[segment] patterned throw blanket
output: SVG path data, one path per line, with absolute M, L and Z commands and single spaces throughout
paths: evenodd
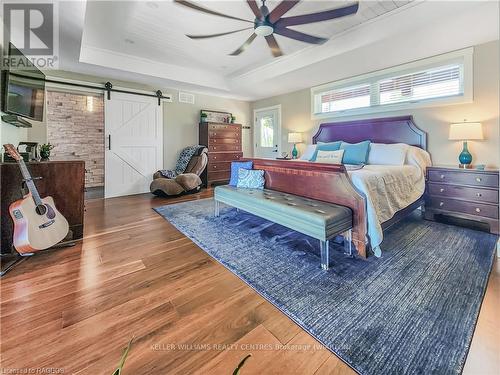
M 169 179 L 173 179 L 180 174 L 184 173 L 192 157 L 200 151 L 198 150 L 205 148 L 205 146 L 199 145 L 195 145 L 193 146 L 189 146 L 183 149 L 181 152 L 175 168 L 175 170 L 159 170 L 162 176 Z

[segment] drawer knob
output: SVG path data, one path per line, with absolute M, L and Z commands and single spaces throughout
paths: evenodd
M 218 134 L 214 132 L 213 135 L 216 136 Z
M 475 210 L 478 214 L 479 212 L 480 214 L 481 210 L 480 208 L 476 208 Z
M 444 202 L 440 202 L 439 205 L 440 207 L 444 206 Z
M 440 191 L 442 193 L 446 190 L 443 188 L 441 188 Z
M 213 149 L 216 150 L 217 149 L 214 145 Z
M 476 182 L 480 182 L 483 180 L 479 177 L 476 177 Z
M 215 169 L 218 167 L 215 165 L 212 167 Z
M 445 177 L 444 173 L 443 175 L 442 173 L 440 176 L 441 179 L 444 179 Z
M 482 197 L 482 194 L 480 193 L 476 193 L 477 198 L 478 197 Z

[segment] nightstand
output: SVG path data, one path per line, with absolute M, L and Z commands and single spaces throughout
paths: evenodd
M 432 166 L 427 169 L 425 202 L 425 219 L 434 220 L 436 215 L 440 215 L 479 222 L 488 225 L 490 233 L 499 234 L 499 171 L 492 169 L 479 170 L 475 169 L 463 169 L 451 166 Z

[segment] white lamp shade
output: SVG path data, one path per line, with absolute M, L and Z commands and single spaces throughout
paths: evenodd
M 296 132 L 294 133 L 289 133 L 288 136 L 288 142 L 291 143 L 301 143 L 302 141 L 302 133 L 298 133 Z
M 482 123 L 470 123 L 456 123 L 450 124 L 449 136 L 449 140 L 465 140 L 463 141 L 472 140 L 482 140 L 483 138 Z

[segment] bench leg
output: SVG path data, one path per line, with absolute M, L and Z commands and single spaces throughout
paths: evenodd
M 214 215 L 215 217 L 219 217 L 220 213 L 220 205 L 219 201 L 218 201 L 214 199 Z
M 352 252 L 352 229 L 350 229 L 343 234 L 344 238 L 344 253 L 350 257 L 353 257 Z
M 321 268 L 324 270 L 328 270 L 329 268 L 329 241 L 320 241 L 321 264 Z

